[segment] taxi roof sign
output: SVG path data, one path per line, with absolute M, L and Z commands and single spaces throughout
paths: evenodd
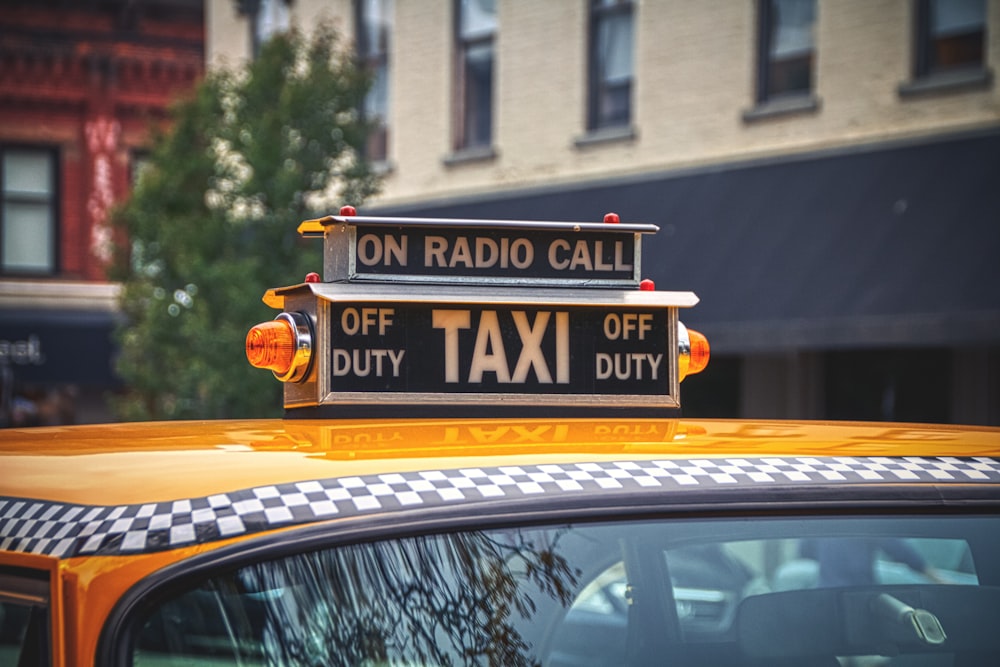
M 650 224 L 421 218 L 332 215 L 303 222 L 298 229 L 303 237 L 324 237 L 324 281 L 372 281 L 541 285 L 594 287 L 636 287 L 640 280 L 640 235 L 658 232 L 658 227 Z
M 698 303 L 694 293 L 653 291 L 639 281 L 641 234 L 656 232 L 656 225 L 367 217 L 349 214 L 304 221 L 298 230 L 305 236 L 324 237 L 324 280 L 269 290 L 263 301 L 282 312 L 286 342 L 288 365 L 281 367 L 286 409 L 296 408 L 295 416 L 348 416 L 398 414 L 400 406 L 409 406 L 412 414 L 492 414 L 508 406 L 525 415 L 535 409 L 591 410 L 595 408 L 678 409 L 678 385 L 683 376 L 703 366 L 689 364 L 690 336 L 678 319 L 678 309 Z M 254 346 L 266 337 L 251 329 L 247 357 L 265 358 Z

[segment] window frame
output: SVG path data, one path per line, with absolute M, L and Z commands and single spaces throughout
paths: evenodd
M 506 503 L 487 504 L 471 512 L 469 507 L 442 508 L 440 512 L 405 511 L 371 515 L 363 522 L 318 522 L 285 531 L 270 532 L 201 553 L 167 566 L 135 583 L 117 602 L 101 628 L 96 655 L 99 664 L 126 666 L 138 631 L 138 619 L 148 610 L 176 594 L 181 588 L 192 588 L 206 578 L 258 562 L 309 552 L 377 541 L 388 541 L 436 534 L 535 526 L 640 521 L 693 521 L 744 520 L 748 516 L 780 520 L 808 516 L 872 520 L 872 509 L 894 523 L 903 516 L 940 519 L 945 516 L 1000 516 L 1000 501 L 961 484 L 929 485 L 907 485 L 906 503 L 901 502 L 898 484 L 874 484 L 863 488 L 825 489 L 760 486 L 752 496 L 731 493 L 731 489 L 684 494 L 664 494 L 651 503 L 644 492 L 623 494 L 596 505 L 591 498 L 557 497 L 543 507 L 513 509 Z M 991 565 L 989 580 L 998 580 L 1000 569 Z M 840 499 L 831 505 L 830 498 Z
M 637 4 L 634 0 L 616 0 L 612 5 L 605 5 L 599 0 L 588 0 L 587 92 L 586 131 L 591 134 L 614 133 L 623 129 L 631 128 L 634 120 L 635 64 L 635 19 Z M 627 101 L 624 121 L 614 121 L 601 118 L 601 104 L 608 92 L 608 87 L 601 78 L 600 40 L 599 35 L 603 22 L 626 15 L 629 20 L 631 57 L 630 70 L 627 82 L 619 84 L 618 88 L 624 88 L 624 97 Z M 631 130 L 625 134 L 631 136 Z
M 290 18 L 290 0 L 239 0 L 241 10 L 248 18 L 248 27 L 250 43 L 250 59 L 255 59 L 259 57 L 262 46 L 270 37 L 277 33 L 288 29 Z M 272 7 L 282 7 L 274 11 L 274 15 L 266 18 L 277 18 L 277 23 L 265 32 L 260 21 L 266 16 L 261 7 L 266 3 L 273 3 Z
M 61 208 L 60 153 L 57 147 L 38 145 L 14 144 L 0 144 L 0 276 L 33 277 L 48 277 L 58 275 L 61 266 L 60 249 L 60 212 Z M 14 269 L 8 268 L 3 258 L 6 221 L 5 209 L 8 202 L 16 203 L 45 204 L 48 212 L 48 228 L 46 232 L 48 251 L 48 262 L 46 267 L 39 269 Z M 51 187 L 47 195 L 31 193 L 15 193 L 9 196 L 5 184 L 5 176 L 4 172 L 7 154 L 12 152 L 22 152 L 44 154 L 49 162 L 48 168 Z
M 773 28 L 773 0 L 758 0 L 756 4 L 756 47 L 754 77 L 754 106 L 743 113 L 743 121 L 751 121 L 783 114 L 819 111 L 820 104 L 815 90 L 816 64 L 818 53 L 815 37 L 811 46 L 809 61 L 809 87 L 803 91 L 780 91 L 776 93 L 769 91 L 773 74 L 773 64 L 770 56 Z M 818 22 L 819 3 L 814 1 L 814 29 Z
M 669 591 L 660 597 L 636 601 L 649 607 L 635 621 L 641 625 L 645 617 L 670 621 L 668 633 L 677 631 L 679 620 L 669 603 L 679 591 L 687 591 L 689 601 L 718 602 L 725 615 L 705 623 L 690 617 L 689 631 L 709 630 L 716 640 L 708 644 L 723 648 L 727 630 L 723 623 L 732 623 L 738 600 L 761 593 L 804 592 L 827 586 L 813 583 L 795 584 L 796 578 L 786 580 L 794 585 L 751 591 L 742 586 L 723 585 L 718 591 L 743 592 L 742 597 L 708 598 L 697 595 L 706 586 L 703 568 L 688 569 L 687 584 L 673 585 L 665 575 L 675 571 L 676 562 L 698 563 L 699 547 L 726 546 L 725 551 L 734 557 L 737 551 L 757 562 L 757 571 L 724 568 L 725 573 L 746 575 L 743 583 L 749 584 L 766 569 L 775 576 L 779 565 L 823 557 L 795 555 L 786 549 L 781 559 L 776 552 L 768 557 L 767 546 L 791 541 L 800 545 L 811 538 L 839 538 L 922 537 L 937 541 L 962 541 L 967 549 L 976 586 L 997 588 L 997 569 L 989 558 L 977 558 L 995 548 L 997 539 L 990 530 L 969 531 L 973 521 L 994 526 L 1000 517 L 996 512 L 958 513 L 963 522 L 954 521 L 938 511 L 877 511 L 870 510 L 811 512 L 804 526 L 802 515 L 790 512 L 755 515 L 761 522 L 746 522 L 746 516 L 739 513 L 651 516 L 641 520 L 624 515 L 605 521 L 577 520 L 563 517 L 545 521 L 525 518 L 513 525 L 471 528 L 448 526 L 432 531 L 407 531 L 332 544 L 313 545 L 319 548 L 300 548 L 283 555 L 256 549 L 229 567 L 202 572 L 200 577 L 159 588 L 153 602 L 148 598 L 133 609 L 132 620 L 126 623 L 129 636 L 119 643 L 126 655 L 117 658 L 131 659 L 148 613 L 167 601 L 192 594 L 211 579 L 227 580 L 237 571 L 261 566 L 270 570 L 269 561 L 312 559 L 315 551 L 337 550 L 350 557 L 355 548 L 362 554 L 375 542 L 422 541 L 435 542 L 438 537 L 450 538 L 460 533 L 507 534 L 525 529 L 529 536 L 536 530 L 574 533 L 584 538 L 596 531 L 630 536 L 629 543 L 640 550 L 622 553 L 616 540 L 592 541 L 584 555 L 572 547 L 566 553 L 575 559 L 564 563 L 568 568 L 553 567 L 552 574 L 559 576 L 560 571 L 576 573 L 567 592 L 579 601 L 589 584 L 623 557 L 625 569 L 645 582 L 659 582 L 656 589 Z M 903 587 L 935 586 L 936 581 L 915 581 L 897 572 L 891 579 L 853 584 L 831 584 L 835 587 L 885 588 L 890 593 Z M 695 649 L 700 640 L 687 639 L 675 633 L 660 653 L 684 646 Z M 644 634 L 663 640 L 658 622 L 645 629 Z M 670 533 L 652 528 L 664 523 L 674 524 L 678 530 Z M 554 605 L 543 599 L 551 612 L 558 612 L 558 603 L 569 607 L 567 598 Z M 555 542 L 529 540 L 523 544 L 539 544 L 542 548 Z M 209 590 L 232 591 L 230 587 L 213 588 Z M 747 553 L 740 545 L 753 549 L 755 554 Z M 324 590 L 320 587 L 307 586 L 305 590 Z M 691 580 L 691 575 L 700 576 L 702 581 Z M 536 610 L 543 614 L 541 602 Z M 174 570 L 183 564 L 168 566 Z M 957 580 L 952 583 L 973 583 Z M 725 564 L 713 559 L 715 565 Z
M 911 6 L 912 13 L 911 46 L 912 55 L 911 80 L 900 84 L 898 91 L 901 97 L 905 97 L 956 90 L 979 89 L 990 87 L 993 79 L 992 71 L 988 64 L 988 55 L 989 7 L 987 2 L 983 1 L 981 57 L 979 63 L 963 63 L 956 66 L 935 66 L 933 62 L 934 38 L 932 31 L 932 14 L 935 0 L 913 0 Z
M 44 637 L 36 636 L 37 646 L 42 667 L 48 667 L 54 663 L 56 656 L 64 655 L 63 625 L 64 611 L 62 602 L 63 590 L 58 561 L 47 557 L 16 553 L 0 553 L 0 601 L 12 601 L 43 610 L 37 617 L 44 626 L 33 629 L 43 631 Z
M 495 138 L 495 106 L 496 102 L 495 89 L 496 47 L 499 24 L 498 18 L 493 29 L 489 34 L 468 38 L 462 36 L 463 0 L 453 0 L 454 75 L 453 98 L 453 132 L 452 145 L 453 155 L 445 160 L 446 164 L 471 160 L 495 158 L 494 144 Z M 468 54 L 472 49 L 488 47 L 490 52 L 490 83 L 487 103 L 477 108 L 476 118 L 472 118 L 470 99 L 472 92 L 468 70 Z M 485 111 L 486 117 L 487 136 L 484 140 L 475 140 L 470 129 Z
M 391 93 L 389 80 L 392 33 L 394 25 L 393 15 L 395 10 L 394 0 L 375 0 L 380 4 L 382 13 L 390 18 L 379 41 L 384 43 L 373 45 L 369 44 L 365 8 L 368 4 L 366 0 L 354 0 L 354 6 L 356 49 L 359 61 L 372 75 L 373 84 L 378 81 L 380 74 L 384 81 L 386 89 L 385 109 L 380 117 L 368 113 L 368 101 L 375 92 L 374 86 L 368 92 L 361 106 L 361 114 L 363 119 L 371 124 L 365 150 L 367 159 L 379 163 L 384 163 L 388 160 L 390 128 L 389 118 L 391 107 Z

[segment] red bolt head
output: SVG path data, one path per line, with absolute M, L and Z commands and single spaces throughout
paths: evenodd
M 357 215 L 355 207 L 347 205 L 340 207 L 340 216 L 355 216 Z
M 610 213 L 605 214 L 603 222 L 608 223 L 615 224 L 620 223 L 620 219 L 617 213 L 610 212 Z
M 314 272 L 308 272 L 305 277 L 305 283 L 320 283 L 320 277 L 318 273 Z
M 642 291 L 655 291 L 655 284 L 653 280 L 649 279 L 642 279 L 639 285 L 639 289 Z

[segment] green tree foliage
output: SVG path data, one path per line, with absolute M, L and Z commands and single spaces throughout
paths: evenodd
M 322 272 L 322 242 L 299 239 L 296 229 L 301 220 L 335 211 L 341 203 L 357 205 L 377 190 L 378 180 L 362 156 L 368 128 L 358 112 L 370 79 L 341 48 L 334 30 L 323 24 L 308 37 L 294 31 L 269 40 L 256 60 L 240 68 L 214 70 L 189 98 L 175 106 L 169 130 L 156 135 L 149 166 L 144 169 L 128 202 L 114 216 L 123 240 L 111 277 L 123 283 L 122 308 L 125 322 L 118 333 L 121 349 L 117 367 L 128 388 L 116 406 L 123 419 L 220 418 L 278 415 L 281 410 L 281 386 L 268 371 L 251 368 L 243 355 L 246 332 L 254 324 L 276 315 L 260 300 L 267 289 L 300 282 L 308 271 Z

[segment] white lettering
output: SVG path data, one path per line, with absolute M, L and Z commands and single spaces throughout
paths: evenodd
M 513 383 L 522 384 L 527 382 L 532 369 L 539 384 L 552 384 L 553 372 L 542 346 L 553 319 L 551 310 L 537 312 L 532 322 L 526 311 L 511 311 L 510 318 L 514 323 L 520 344 L 520 350 L 512 375 L 510 368 L 498 311 L 484 310 L 479 317 L 468 377 L 469 383 L 481 383 L 485 373 L 495 373 L 497 383 Z M 471 311 L 434 310 L 432 314 L 432 327 L 445 330 L 445 381 L 449 383 L 461 382 L 459 330 L 471 328 Z M 570 382 L 569 312 L 555 311 L 555 383 L 566 384 Z
M 381 239 L 376 234 L 366 234 L 357 241 L 357 256 L 361 263 L 367 266 L 372 266 L 377 264 L 381 261 L 383 253 L 383 247 Z
M 36 335 L 31 333 L 26 340 L 0 340 L 0 365 L 10 363 L 20 365 L 44 365 L 46 358 L 42 352 L 40 338 Z
M 399 377 L 401 362 L 406 351 L 401 349 L 399 350 L 388 350 L 389 355 L 393 368 L 393 377 Z
M 614 263 L 605 261 L 604 254 L 605 250 L 604 241 L 600 240 L 593 241 L 593 248 L 584 240 L 579 240 L 571 247 L 570 242 L 564 239 L 556 239 L 549 245 L 548 260 L 551 267 L 556 270 L 571 270 L 580 269 L 600 271 L 632 271 L 632 264 L 624 262 L 624 246 L 622 241 L 616 241 L 614 247 Z
M 539 383 L 552 384 L 552 378 L 546 363 L 541 347 L 542 340 L 551 314 L 545 311 L 538 312 L 535 318 L 534 326 L 528 325 L 527 314 L 523 311 L 513 311 L 512 316 L 523 346 L 514 371 L 512 382 L 517 383 L 525 383 L 529 369 L 533 367 Z
M 478 268 L 488 268 L 494 266 L 500 258 L 500 250 L 497 243 L 491 239 L 483 237 L 477 237 L 475 243 L 476 250 L 475 255 L 475 266 Z
M 613 375 L 619 380 L 628 380 L 632 379 L 643 380 L 647 363 L 651 380 L 658 380 L 659 367 L 663 359 L 663 354 L 641 353 L 595 353 L 595 375 L 598 380 L 608 379 Z
M 634 266 L 630 263 L 625 264 L 623 257 L 623 243 L 620 241 L 616 241 L 615 246 L 615 256 L 614 267 L 616 271 L 631 271 Z
M 379 336 L 385 335 L 387 328 L 393 324 L 392 316 L 394 315 L 394 309 L 390 308 L 378 308 Z
M 393 258 L 401 266 L 407 266 L 407 254 L 408 238 L 405 234 L 399 239 L 392 235 L 387 234 L 384 241 L 385 253 L 385 262 L 386 266 L 391 266 Z
M 474 268 L 472 253 L 467 238 L 462 235 L 456 239 L 449 264 L 449 268 L 455 268 L 457 264 L 461 263 L 467 268 Z
M 548 256 L 549 263 L 552 268 L 558 270 L 564 270 L 568 267 L 570 262 L 568 258 L 564 259 L 559 259 L 558 255 L 560 251 L 567 253 L 569 252 L 569 242 L 563 239 L 557 239 L 550 244 Z
M 459 383 L 459 343 L 458 330 L 463 329 L 469 329 L 471 325 L 471 314 L 469 310 L 432 310 L 432 328 L 445 329 L 445 383 Z
M 350 372 L 351 364 L 349 351 L 336 348 L 333 351 L 333 358 L 334 362 L 333 367 L 333 372 L 334 376 L 345 376 Z
M 498 241 L 485 237 L 475 237 L 459 236 L 454 239 L 453 245 L 449 246 L 449 239 L 441 236 L 427 236 L 425 240 L 424 267 L 449 268 L 484 269 L 496 266 L 505 269 L 511 266 L 520 269 L 529 268 L 534 260 L 534 248 L 530 240 L 523 238 L 514 239 L 502 238 Z
M 361 327 L 363 335 L 368 335 L 370 328 L 374 326 L 376 321 L 376 308 L 361 308 Z
M 623 337 L 626 341 L 630 339 L 630 333 L 635 332 L 637 327 L 636 323 L 638 318 L 636 313 L 625 313 L 622 317 L 622 323 Z
M 424 267 L 430 267 L 434 266 L 443 267 L 447 266 L 445 255 L 448 244 L 446 238 L 439 236 L 428 236 L 425 240 L 425 248 Z
M 356 308 L 345 308 L 341 316 L 341 327 L 345 334 L 353 336 L 358 332 L 360 324 L 360 317 Z
M 534 247 L 528 239 L 522 238 L 518 238 L 511 244 L 510 260 L 514 267 L 520 269 L 526 269 L 534 262 Z
M 368 335 L 377 323 L 379 335 L 385 335 L 387 328 L 393 324 L 394 308 L 362 308 L 359 313 L 357 308 L 349 307 L 344 309 L 341 316 L 341 326 L 345 334 L 353 336 L 357 334 Z
M 637 332 L 639 340 L 645 340 L 646 333 L 651 332 L 653 313 L 625 313 L 621 314 L 609 313 L 604 319 L 604 334 L 608 340 L 616 340 L 620 338 L 626 340 L 631 339 Z
M 556 380 L 557 384 L 568 384 L 570 381 L 570 352 L 569 329 L 569 313 L 566 311 L 558 311 L 556 314 Z
M 86 123 L 84 129 L 88 148 L 93 157 L 93 187 L 88 197 L 87 208 L 92 220 L 90 244 L 90 248 L 96 258 L 103 263 L 110 262 L 112 253 L 112 230 L 108 222 L 108 215 L 114 200 L 114 182 L 112 168 L 112 160 L 118 147 L 121 128 L 118 121 L 106 116 L 101 116 Z
M 469 378 L 469 383 L 481 383 L 483 374 L 487 372 L 495 372 L 498 383 L 510 383 L 510 375 L 505 351 L 502 342 L 502 335 L 496 311 L 486 310 L 481 315 L 470 369 Z
M 611 271 L 614 267 L 610 264 L 603 262 L 603 241 L 599 240 L 595 242 L 594 261 L 594 269 L 600 271 Z
M 581 266 L 588 270 L 593 270 L 593 266 L 590 254 L 589 248 L 584 240 L 578 240 L 575 246 L 570 266 L 571 271 Z
M 652 313 L 644 313 L 639 316 L 639 340 L 645 340 L 645 334 L 652 331 Z
M 609 313 L 605 318 L 604 323 L 604 334 L 608 340 L 617 340 L 621 334 L 621 325 L 619 317 L 613 313 Z
M 611 357 L 608 353 L 596 353 L 595 359 L 596 363 L 596 369 L 595 371 L 596 379 L 602 380 L 610 377 L 612 368 Z
M 333 348 L 333 376 L 340 377 L 351 375 L 358 377 L 366 377 L 372 374 L 376 377 L 384 377 L 388 369 L 384 362 L 387 357 L 392 366 L 392 377 L 399 377 L 401 364 L 406 350 L 378 349 L 359 349 L 349 350 Z

